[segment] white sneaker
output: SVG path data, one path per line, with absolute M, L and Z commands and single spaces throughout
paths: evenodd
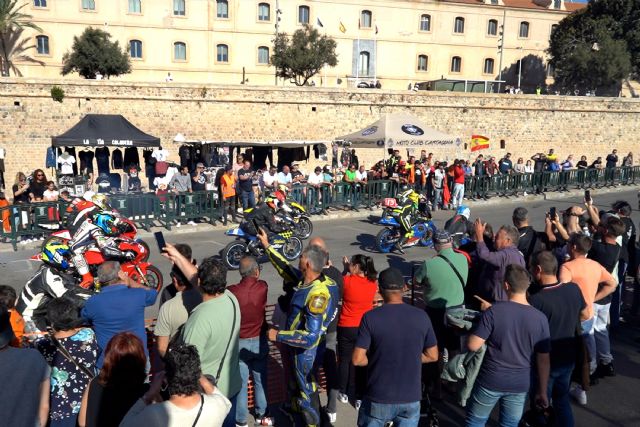
M 524 197 L 525 195 L 525 197 L 529 194 L 525 191 L 523 194 Z
M 182 225 L 179 221 L 176 225 L 177 228 L 181 227 L 181 225 Z
M 577 401 L 577 403 L 583 406 L 587 406 L 587 396 L 585 390 L 584 391 L 580 385 L 576 385 L 571 387 L 570 391 L 570 395 Z
M 349 399 L 347 395 L 342 393 L 339 393 L 338 396 L 338 400 L 342 403 L 348 403 L 349 401 Z
M 332 424 L 336 423 L 337 419 L 337 413 L 327 412 L 327 415 L 331 424 Z
M 193 221 L 190 221 L 186 224 L 193 226 L 194 226 L 198 225 Z
M 362 401 L 360 400 L 356 400 L 354 405 L 357 412 L 358 410 L 359 412 L 360 406 L 361 408 Z

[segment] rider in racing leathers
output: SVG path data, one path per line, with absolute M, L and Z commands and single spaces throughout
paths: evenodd
M 72 299 L 80 309 L 93 292 L 77 287 L 75 278 L 70 274 L 66 272 L 70 266 L 69 260 L 72 254 L 68 245 L 61 239 L 51 239 L 45 243 L 40 257 L 44 263 L 38 271 L 26 284 L 19 296 L 16 305 L 16 310 L 21 314 L 25 321 L 25 333 L 38 335 L 46 331 L 47 324 L 46 319 L 46 309 L 48 302 L 55 298 L 63 297 Z
M 455 215 L 453 217 L 446 221 L 444 228 L 449 233 L 453 240 L 454 247 L 459 247 L 464 239 L 472 235 L 473 231 L 473 223 L 469 220 L 470 216 L 470 210 L 466 205 L 461 205 L 457 210 Z
M 420 195 L 412 189 L 407 189 L 398 195 L 398 207 L 393 209 L 392 214 L 397 217 L 402 229 L 403 235 L 400 240 L 396 243 L 396 248 L 400 253 L 404 254 L 403 247 L 408 239 L 413 236 L 413 220 L 419 208 Z
M 82 277 L 81 287 L 88 288 L 93 284 L 94 277 L 90 272 L 84 254 L 89 247 L 95 243 L 105 257 L 106 258 L 123 258 L 129 260 L 135 258 L 135 253 L 123 252 L 116 247 L 117 243 L 113 237 L 118 236 L 121 232 L 118 218 L 112 213 L 103 212 L 94 215 L 86 220 L 80 225 L 69 244 L 73 253 L 73 262 L 78 272 Z
M 78 229 L 86 220 L 91 218 L 93 215 L 102 211 L 107 211 L 111 209 L 104 194 L 95 194 L 92 192 L 86 192 L 82 198 L 75 198 L 67 207 L 65 213 L 65 226 L 71 235 L 72 236 L 76 233 Z
M 268 196 L 262 203 L 258 203 L 255 207 L 248 209 L 244 212 L 244 220 L 240 226 L 241 229 L 247 233 L 253 236 L 257 235 L 258 230 L 255 229 L 254 221 L 258 227 L 266 227 L 268 233 L 279 233 L 287 230 L 288 228 L 284 225 L 276 221 L 275 214 L 278 208 L 278 205 L 281 201 L 274 196 Z

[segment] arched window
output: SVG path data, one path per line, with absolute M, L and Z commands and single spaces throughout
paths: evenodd
M 83 10 L 95 10 L 95 0 L 82 0 L 81 5 Z
M 270 21 L 270 5 L 267 3 L 260 3 L 258 6 L 258 20 L 261 21 Z
M 299 6 L 298 11 L 298 22 L 301 24 L 308 24 L 310 20 L 310 8 L 307 6 Z
M 141 0 L 129 0 L 128 3 L 128 11 L 129 13 L 133 13 L 140 14 L 141 12 Z
M 361 12 L 360 25 L 363 28 L 371 28 L 372 24 L 372 12 L 368 10 L 364 10 Z
M 454 33 L 456 33 L 460 34 L 464 33 L 464 29 L 465 19 L 462 17 L 456 17 L 454 23 Z
M 176 16 L 185 16 L 186 14 L 186 9 L 185 0 L 173 0 L 173 14 Z
M 36 41 L 37 53 L 40 55 L 49 55 L 50 52 L 49 47 L 49 37 L 45 35 L 40 35 L 36 36 Z
M 259 47 L 258 48 L 258 63 L 264 65 L 269 64 L 270 59 L 269 52 L 269 48 L 265 46 L 261 46 Z
M 141 59 L 142 57 L 142 42 L 139 40 L 131 40 L 130 43 L 130 47 L 129 51 L 131 59 L 132 58 L 136 58 Z
M 485 74 L 493 74 L 494 70 L 494 59 L 490 58 L 486 58 L 484 61 L 483 72 Z
M 462 61 L 461 57 L 457 56 L 453 56 L 451 62 L 451 72 L 456 73 L 462 72 L 461 71 L 461 67 Z
M 423 14 L 422 16 L 421 14 L 420 25 L 420 31 L 424 31 L 426 32 L 431 31 L 431 16 L 428 14 Z
M 557 10 L 561 9 L 562 3 L 562 1 L 560 0 L 555 0 L 553 1 L 554 7 L 554 9 L 559 9 Z
M 523 21 L 521 23 L 520 21 L 519 36 L 521 38 L 528 38 L 529 36 L 529 22 Z
M 216 14 L 217 18 L 225 18 L 225 19 L 229 17 L 228 10 L 228 1 L 226 0 L 217 0 L 217 12 Z
M 494 19 L 490 19 L 488 22 L 487 29 L 487 35 L 493 36 L 497 36 L 498 21 Z
M 184 42 L 175 42 L 174 45 L 174 60 L 181 61 L 186 61 L 187 56 L 186 45 Z
M 229 62 L 229 50 L 228 45 L 224 44 L 218 44 L 216 48 L 217 52 L 216 53 L 216 58 L 217 62 L 225 62 L 223 63 Z
M 370 64 L 370 53 L 366 51 L 362 51 L 359 55 L 359 62 L 358 66 L 359 76 L 369 76 Z
M 34 7 L 38 7 L 45 8 L 47 7 L 47 0 L 34 0 Z
M 427 71 L 428 69 L 428 59 L 427 55 L 419 55 L 418 58 L 417 70 L 420 71 Z

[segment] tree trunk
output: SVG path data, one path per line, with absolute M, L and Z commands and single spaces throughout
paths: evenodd
M 8 54 L 5 39 L 6 34 L 0 34 L 1 41 L 2 55 L 2 76 L 5 77 L 9 77 L 10 75 L 10 71 Z

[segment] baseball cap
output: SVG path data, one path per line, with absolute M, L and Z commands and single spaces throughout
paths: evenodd
M 378 280 L 379 286 L 381 290 L 403 290 L 405 283 L 404 278 L 402 274 L 398 269 L 394 268 L 388 268 L 379 273 Z
M 435 234 L 433 239 L 436 244 L 443 244 L 450 243 L 451 241 L 451 237 L 449 233 L 447 231 L 443 230 L 437 230 Z
M 7 308 L 4 304 L 0 304 L 0 348 L 6 347 L 15 337 L 11 326 L 10 319 L 10 313 Z

